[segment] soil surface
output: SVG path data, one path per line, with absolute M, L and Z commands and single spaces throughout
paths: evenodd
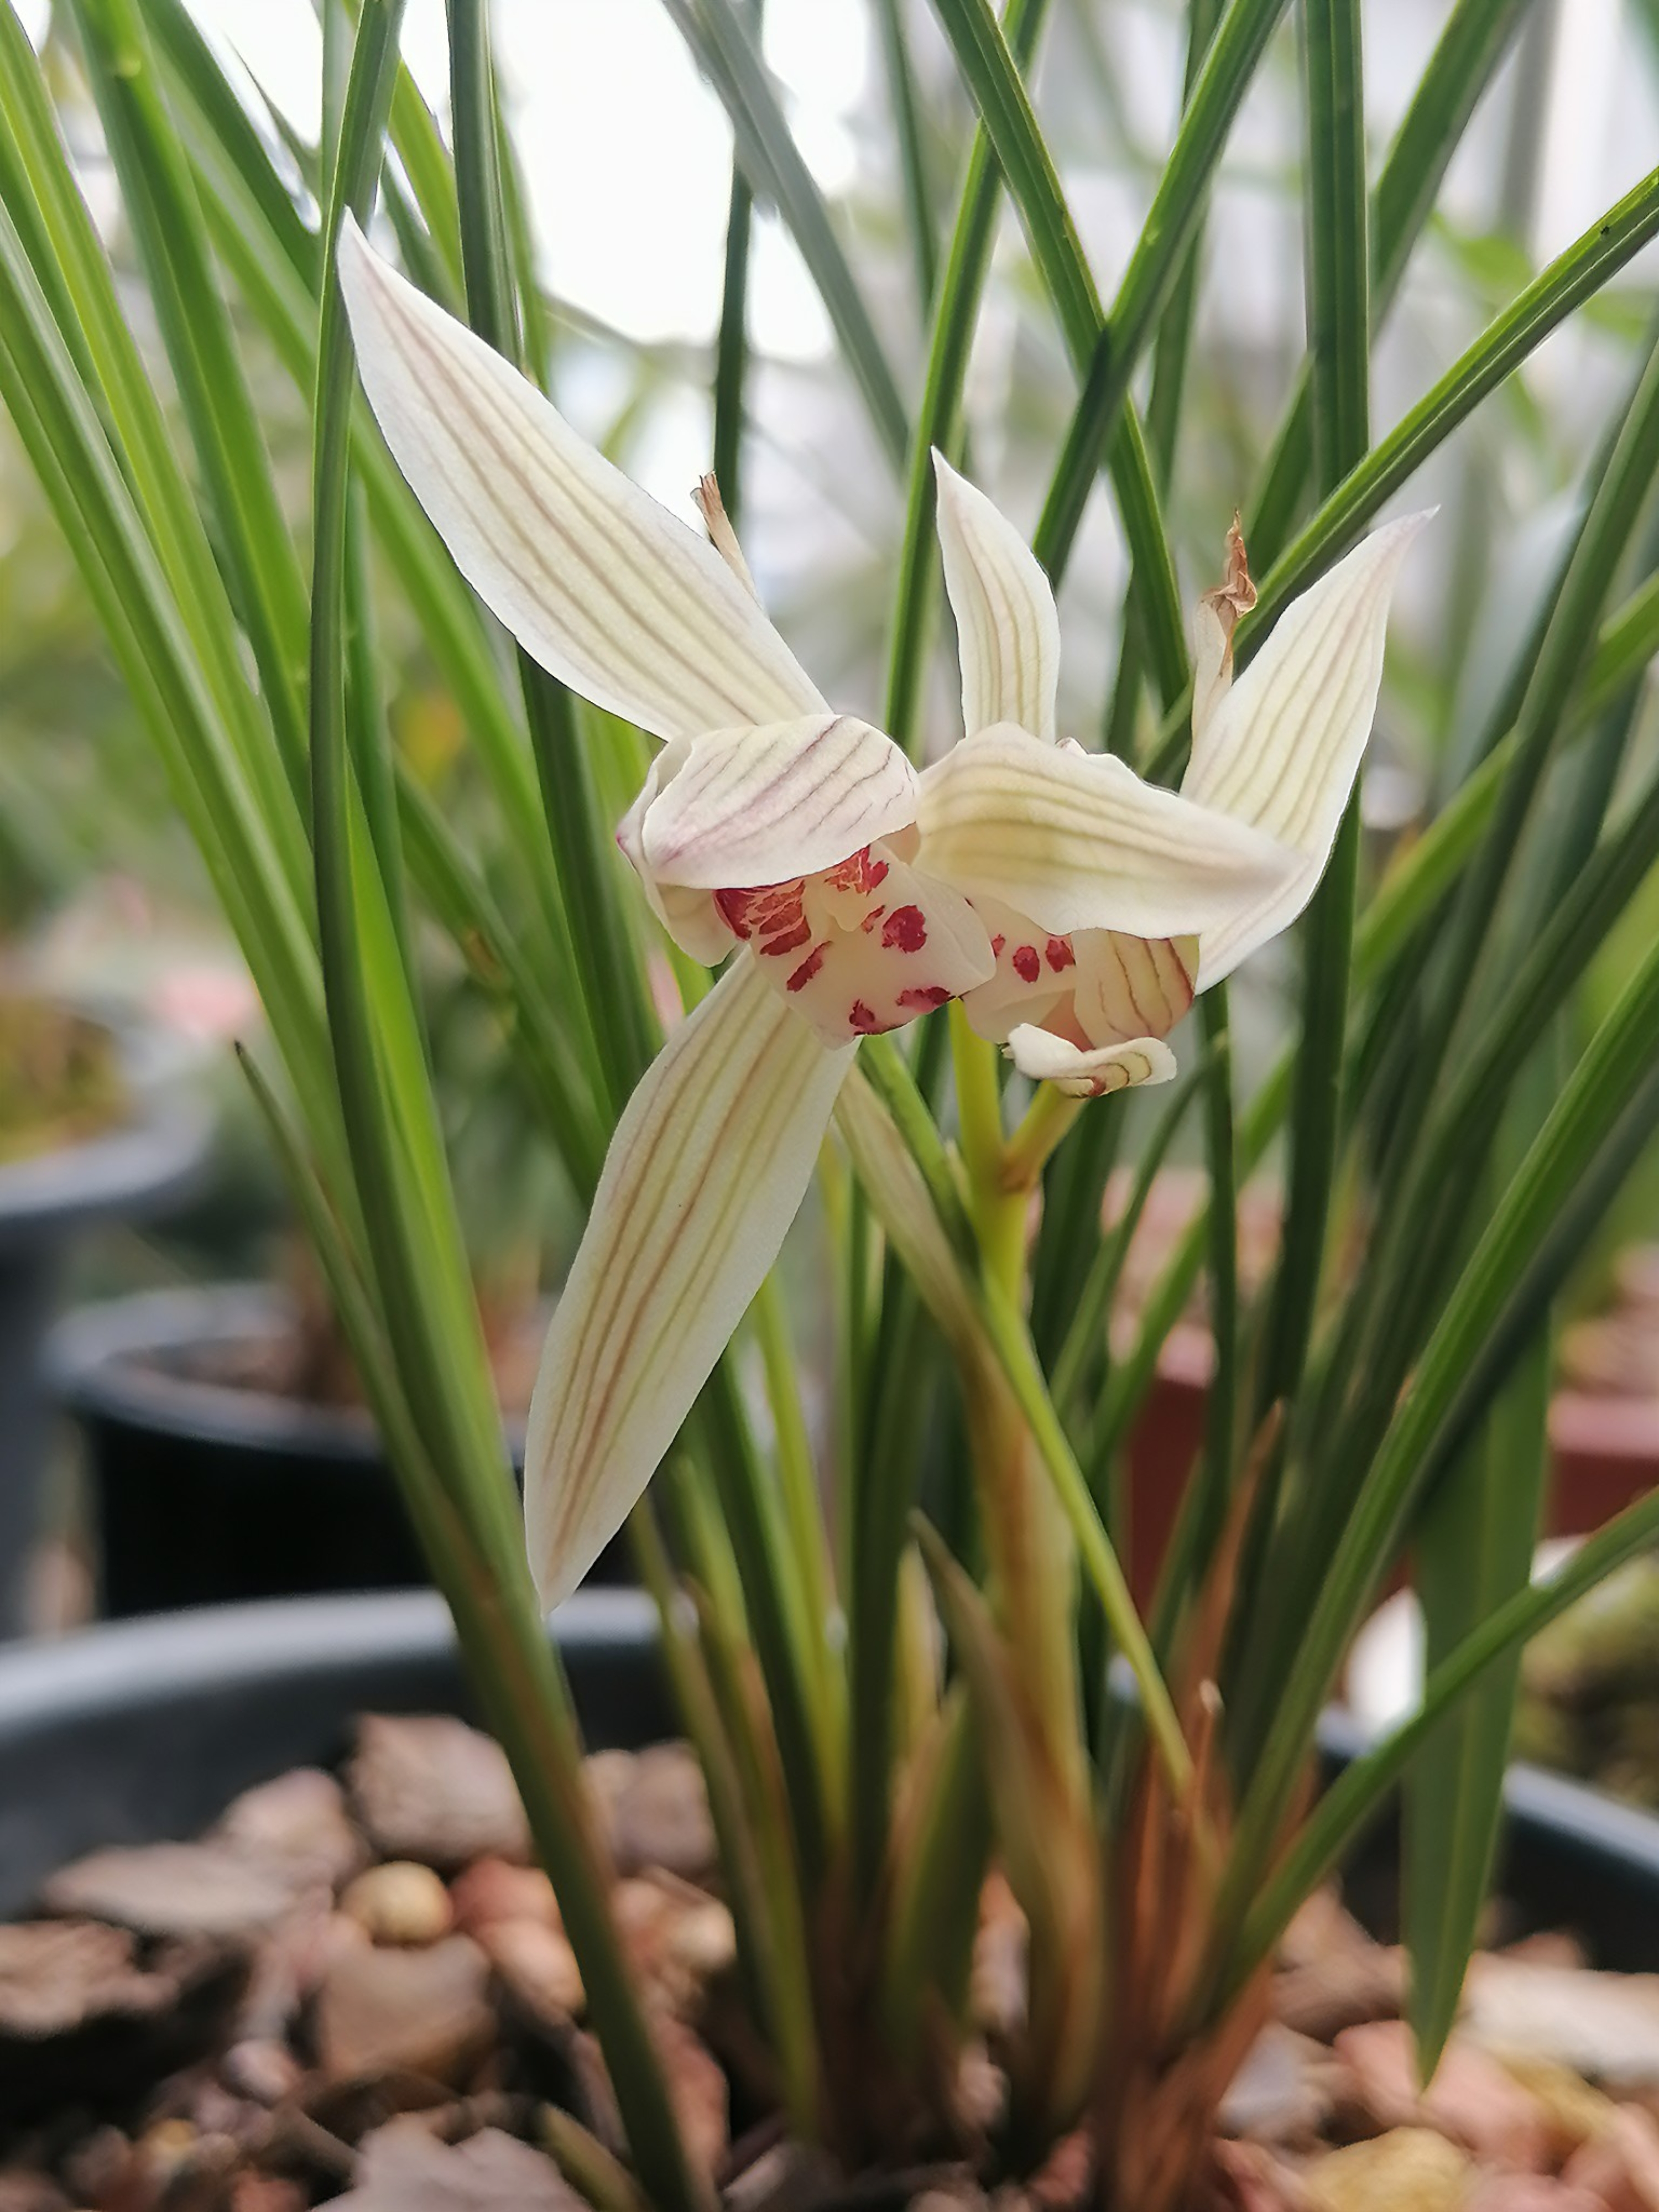
M 201 1839 L 96 1852 L 51 1878 L 29 1922 L 0 1926 L 0 2212 L 639 2212 L 603 2063 L 586 2025 L 582 1981 L 500 1749 L 456 1719 L 365 1717 L 342 1773 L 299 1769 L 245 1795 Z M 1536 1936 L 1478 1958 L 1447 2058 L 1426 2094 L 1417 2084 L 1402 2008 L 1404 1963 L 1322 1893 L 1297 1917 L 1277 1961 L 1272 2017 L 1226 2096 L 1206 2212 L 1654 2212 L 1659 2206 L 1659 1978 L 1589 1972 L 1568 1936 Z M 745 2024 L 702 1781 L 689 1749 L 675 1744 L 590 1759 L 587 1782 L 618 1870 L 615 1905 L 695 2160 L 731 2212 L 828 2212 L 836 2205 L 962 2212 L 1059 2212 L 1094 2201 L 1087 2143 L 1072 2139 L 1033 2177 L 985 2176 L 950 2160 L 902 2176 L 840 2175 L 783 2138 L 769 2105 L 766 2055 Z M 1021 1998 L 1006 1887 L 988 1882 L 968 2058 L 981 2104 L 996 2101 L 996 2025 Z
M 43 1153 L 95 1136 L 118 1121 L 127 1107 L 116 1044 L 108 1030 L 57 1005 L 0 991 L 0 1164 Z

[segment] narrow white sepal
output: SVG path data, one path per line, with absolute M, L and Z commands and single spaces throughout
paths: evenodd
M 538 661 L 587 698 L 664 738 L 827 710 L 821 696 L 748 591 L 713 546 L 671 514 L 577 434 L 543 395 L 501 356 L 383 262 L 348 216 L 341 238 L 340 276 L 367 395 L 397 462 L 468 581 Z
M 989 895 L 1057 934 L 1097 927 L 1154 939 L 1197 933 L 1256 903 L 1282 882 L 1294 859 L 1261 833 L 1226 815 L 1141 780 L 1120 758 L 1052 745 L 1005 724 L 961 742 L 921 777 L 917 819 L 923 836 L 917 865 L 972 896 Z
M 1032 1079 L 1050 1081 L 1068 1096 L 1097 1097 L 1127 1087 L 1153 1085 L 1170 1081 L 1178 1071 L 1174 1054 L 1162 1040 L 1148 1036 L 1088 1051 L 1044 1029 L 1024 1024 L 1010 1031 L 1006 1050 L 1018 1071 Z
M 1060 647 L 1058 617 L 1049 581 L 1021 536 L 987 495 L 954 470 L 936 448 L 933 455 L 938 486 L 938 525 L 946 586 L 958 636 L 964 730 L 969 737 L 995 724 L 1012 721 L 1044 740 L 1054 739 Z
M 660 881 L 708 890 L 779 883 L 836 866 L 873 841 L 908 826 L 915 816 L 916 772 L 902 751 L 883 732 L 854 717 L 825 714 L 780 724 L 716 732 L 695 738 L 672 778 L 665 778 L 642 822 L 642 843 L 647 864 Z
M 551 1607 L 574 1589 L 636 1502 L 775 1260 L 809 1185 L 828 1121 L 855 1048 L 829 1051 L 767 983 L 746 951 L 665 1046 L 629 1101 L 611 1143 L 588 1223 L 551 1323 L 530 1412 L 524 1497 L 530 1562 L 544 1604 Z
M 1284 611 L 1265 645 L 1217 703 L 1182 785 L 1182 794 L 1267 833 L 1297 858 L 1282 879 L 1254 902 L 1202 931 L 1200 990 L 1222 980 L 1264 941 L 1286 928 L 1302 912 L 1323 872 L 1370 732 L 1381 683 L 1389 602 L 1401 563 L 1429 514 L 1420 513 L 1386 525 L 1367 538 Z

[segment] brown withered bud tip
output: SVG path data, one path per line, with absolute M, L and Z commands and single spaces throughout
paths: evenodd
M 1217 611 L 1229 634 L 1239 617 L 1256 605 L 1257 592 L 1249 574 L 1240 514 L 1236 509 L 1226 535 L 1224 579 L 1221 585 L 1206 596 Z
M 702 474 L 691 495 L 704 521 L 709 540 L 751 596 L 759 599 L 751 575 L 723 502 L 715 475 L 712 471 Z

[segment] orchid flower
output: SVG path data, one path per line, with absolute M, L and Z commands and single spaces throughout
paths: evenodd
M 1297 812 L 1268 805 L 1262 787 L 1294 782 L 1293 764 L 1247 776 L 1241 804 L 1228 779 L 1241 749 L 1262 741 L 1322 749 L 1327 719 L 1297 678 L 1301 738 L 1275 690 L 1270 714 L 1220 745 L 1210 724 L 1220 804 L 1148 785 L 1124 765 L 1054 744 L 1054 605 L 1033 557 L 988 501 L 941 465 L 941 536 L 963 647 L 967 740 L 923 776 L 879 729 L 828 705 L 765 615 L 710 481 L 699 498 L 709 538 L 696 536 L 586 443 L 510 365 L 385 264 L 348 223 L 339 266 L 364 386 L 393 455 L 465 576 L 526 651 L 576 691 L 664 741 L 617 836 L 655 915 L 689 956 L 727 969 L 648 1068 L 621 1117 L 543 1356 L 527 1434 L 526 1498 L 531 1564 L 549 1606 L 572 1589 L 641 1492 L 773 1262 L 801 1201 L 857 1042 L 960 998 L 987 1035 L 1007 1036 L 1026 1070 L 1102 1089 L 1165 1076 L 1173 1066 L 1162 1038 L 1190 995 L 1182 946 L 1245 944 L 1257 916 L 1285 912 L 1313 858 Z M 1097 939 L 1172 976 L 1140 1022 L 1097 1036 Z M 1315 640 L 1316 682 L 1339 673 L 1369 713 L 1377 681 Z M 1043 988 L 1032 995 L 1028 937 Z
M 1164 1040 L 1194 999 L 1300 915 L 1323 872 L 1370 732 L 1381 679 L 1387 611 L 1400 562 L 1425 517 L 1413 515 L 1376 530 L 1289 608 L 1243 677 L 1232 683 L 1232 632 L 1255 599 L 1237 522 L 1229 535 L 1226 579 L 1201 601 L 1195 618 L 1193 744 L 1182 795 L 1273 839 L 1285 863 L 1266 887 L 1176 933 L 1123 919 L 1122 873 L 1163 865 L 1155 844 L 1122 854 L 1114 842 L 1115 793 L 1133 774 L 1122 762 L 1055 738 L 1058 622 L 1049 584 L 1032 554 L 991 501 L 936 455 L 939 528 L 947 586 L 960 641 L 964 739 L 921 777 L 920 865 L 968 895 L 990 933 L 996 973 L 963 996 L 963 1012 L 979 1034 L 1006 1046 L 1021 1072 L 1081 1096 L 1171 1078 L 1176 1065 Z

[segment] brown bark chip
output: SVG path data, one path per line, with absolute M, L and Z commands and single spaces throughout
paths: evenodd
M 378 1850 L 387 1858 L 415 1860 L 444 1872 L 483 1856 L 495 1856 L 522 1864 L 532 1856 L 526 1819 L 505 1754 L 491 1739 L 453 1717 L 366 1716 L 360 1723 L 357 1748 L 349 1770 L 349 1788 L 357 1815 Z

